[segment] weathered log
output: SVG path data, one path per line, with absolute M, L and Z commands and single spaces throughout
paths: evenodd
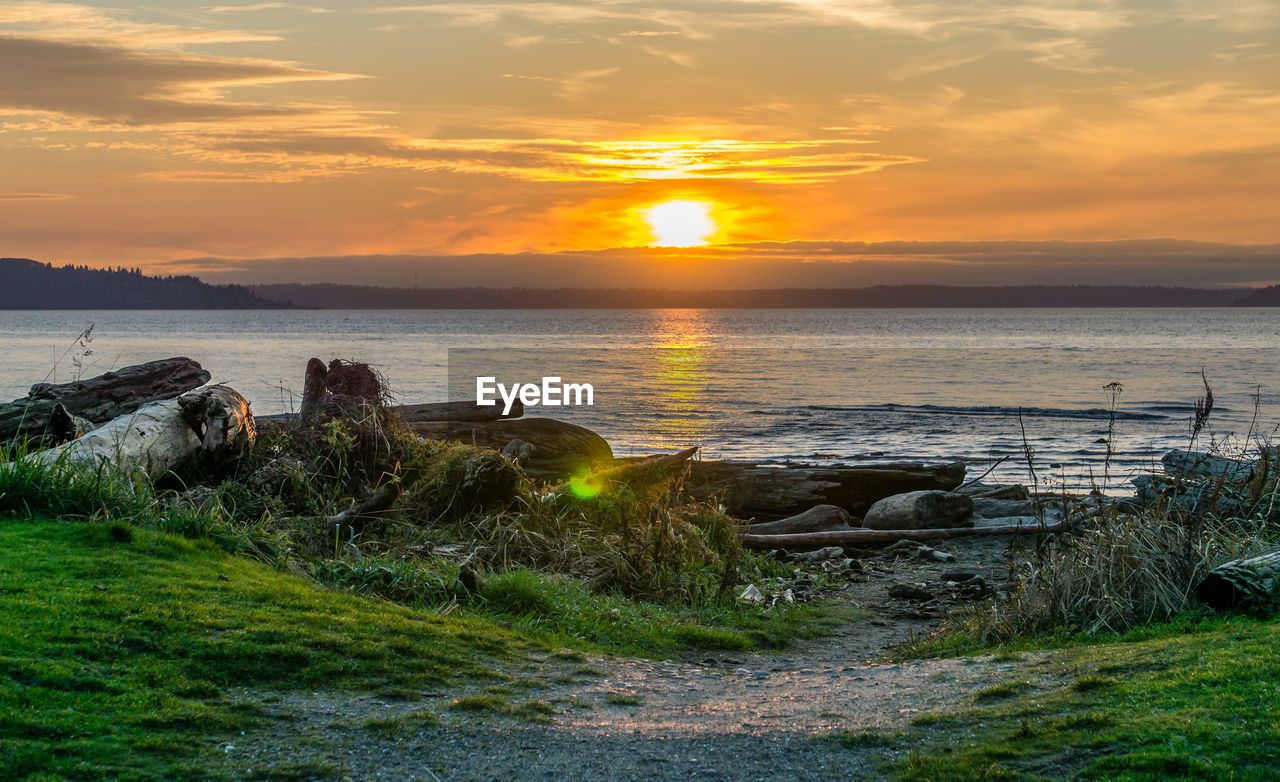
M 176 399 L 150 403 L 131 413 L 119 417 L 63 445 L 30 454 L 27 458 L 33 464 L 105 467 L 122 474 L 140 468 L 153 477 L 202 452 L 220 460 L 237 455 L 252 443 L 255 429 L 248 403 L 235 391 L 225 386 L 213 386 L 192 392 Z
M 847 510 L 855 517 L 861 517 L 876 501 L 886 497 L 911 491 L 932 489 L 951 490 L 964 480 L 965 466 L 961 463 L 890 463 L 844 467 L 764 467 L 753 464 L 718 461 L 700 461 L 692 464 L 688 481 L 689 492 L 698 499 L 722 495 L 729 513 L 740 518 L 754 518 L 766 521 L 794 516 L 820 504 L 836 505 Z
M 358 408 L 363 405 L 378 405 L 383 404 L 386 392 L 381 379 L 368 364 L 335 359 L 326 366 L 319 358 L 311 358 L 305 370 L 303 394 L 300 406 L 299 419 L 305 424 L 311 423 L 324 412 L 346 408 Z
M 749 525 L 749 534 L 764 535 L 815 532 L 851 529 L 851 517 L 845 510 L 833 505 L 818 505 L 800 514 L 785 519 Z
M 1232 561 L 1212 569 L 1196 588 L 1196 599 L 1218 610 L 1275 608 L 1280 602 L 1280 550 L 1272 553 L 1249 559 Z
M 900 540 L 927 541 L 960 537 L 979 536 L 1045 534 L 1067 530 L 1077 522 L 1071 521 L 1052 524 L 1036 524 L 938 529 L 893 530 L 854 529 L 839 531 L 770 535 L 743 534 L 740 539 L 745 548 L 764 550 L 807 550 L 834 545 L 869 545 L 896 542 Z
M 66 435 L 65 418 L 55 432 L 49 429 L 58 405 L 69 417 L 83 419 L 98 425 L 137 410 L 147 403 L 174 398 L 209 381 L 211 375 L 190 358 L 176 357 L 122 368 L 96 377 L 60 384 L 39 383 L 31 387 L 27 397 L 8 403 L 0 403 L 0 444 L 20 438 L 53 439 L 59 434 Z
M 608 443 L 593 431 L 571 423 L 543 417 L 526 417 L 485 422 L 421 422 L 408 424 L 411 430 L 424 438 L 468 443 L 499 451 L 513 440 L 518 439 L 535 446 L 528 460 L 522 460 L 520 467 L 530 477 L 542 479 L 562 479 L 587 473 L 599 466 L 613 463 L 613 453 Z
M 523 403 L 517 398 L 511 406 L 510 411 L 504 414 L 502 405 L 480 406 L 471 401 L 457 401 L 394 406 L 391 410 L 407 423 L 447 421 L 470 422 L 480 422 L 523 417 L 524 411 Z
M 1035 515 L 1037 511 L 1036 503 L 1031 500 L 1020 500 L 982 497 L 972 497 L 972 510 L 974 514 L 989 518 L 994 518 L 1016 516 Z
M 387 409 L 406 423 L 449 421 L 472 422 L 497 420 L 507 418 L 520 418 L 523 414 L 523 404 L 516 399 L 508 415 L 503 415 L 501 406 L 479 406 L 469 401 L 462 401 L 398 405 L 392 405 Z M 290 424 L 302 420 L 302 413 L 284 413 L 256 417 L 259 423 Z

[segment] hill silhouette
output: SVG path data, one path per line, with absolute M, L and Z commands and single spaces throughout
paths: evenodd
M 146 276 L 137 269 L 97 269 L 69 265 L 58 267 L 22 258 L 0 258 L 0 309 L 242 309 L 288 307 L 292 305 L 261 298 L 243 286 L 206 284 L 194 276 Z
M 1239 290 L 1126 286 L 1022 286 L 968 287 L 933 285 L 905 285 L 834 289 L 798 289 L 714 290 L 618 289 L 443 288 L 433 289 L 395 288 L 329 284 L 273 284 L 249 286 L 260 295 L 308 307 L 368 309 L 520 309 L 737 308 L 1054 307 L 1203 307 L 1232 306 L 1245 292 Z

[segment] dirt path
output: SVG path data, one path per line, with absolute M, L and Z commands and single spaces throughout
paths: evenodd
M 446 780 L 823 779 L 876 779 L 887 773 L 872 763 L 872 752 L 822 738 L 841 731 L 893 730 L 926 713 L 955 710 L 970 703 L 973 692 L 1007 675 L 1010 665 L 979 658 L 888 663 L 875 661 L 887 646 L 930 628 L 930 622 L 902 618 L 903 610 L 885 597 L 888 583 L 935 579 L 942 570 L 989 568 L 1001 552 L 989 544 L 963 551 L 957 564 L 887 562 L 850 584 L 843 597 L 867 608 L 872 616 L 782 654 L 727 654 L 668 662 L 603 658 L 574 661 L 553 657 L 527 660 L 510 670 L 507 683 L 423 694 L 421 700 L 406 702 L 337 693 L 236 693 L 244 699 L 262 702 L 273 719 L 262 729 L 219 747 L 219 762 L 239 777 L 270 771 L 282 778 Z M 497 695 L 513 705 L 532 700 L 556 710 L 552 716 L 529 711 L 525 718 L 449 708 L 455 697 Z M 440 724 L 423 724 L 423 710 L 439 717 Z

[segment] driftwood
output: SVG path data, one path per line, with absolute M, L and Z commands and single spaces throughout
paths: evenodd
M 392 405 L 388 409 L 391 413 L 407 423 L 451 421 L 464 422 L 478 422 L 521 417 L 523 413 L 523 404 L 517 399 L 512 406 L 510 414 L 503 415 L 501 406 L 479 406 L 469 401 L 462 401 L 400 405 Z M 301 420 L 301 415 L 297 413 L 285 413 L 257 417 L 258 423 L 281 424 L 291 424 Z
M 1196 589 L 1196 599 L 1218 610 L 1273 608 L 1280 602 L 1280 550 L 1269 554 L 1249 559 L 1233 561 L 1212 569 Z
M 372 494 L 349 509 L 327 518 L 329 528 L 343 536 L 350 536 L 362 532 L 370 519 L 390 508 L 400 496 L 401 490 L 399 483 L 393 481 L 383 485 Z
M 369 365 L 335 359 L 326 366 L 319 358 L 311 358 L 305 370 L 303 394 L 300 406 L 299 419 L 306 425 L 326 412 L 338 408 L 357 408 L 363 405 L 377 405 L 383 403 L 386 394 L 382 381 Z
M 176 357 L 127 367 L 92 378 L 59 384 L 40 383 L 32 386 L 27 397 L 8 403 L 0 403 L 0 444 L 19 438 L 47 439 L 55 443 L 84 429 L 86 425 L 74 419 L 98 425 L 135 411 L 147 403 L 174 398 L 209 381 L 211 375 L 190 358 Z
M 140 468 L 153 477 L 200 453 L 221 460 L 237 456 L 252 443 L 255 432 L 254 421 L 247 402 L 238 393 L 226 386 L 210 386 L 174 399 L 151 403 L 91 431 L 63 445 L 30 454 L 27 459 L 33 463 L 96 467 L 105 465 L 122 474 Z
M 770 535 L 743 534 L 740 541 L 747 548 L 762 550 L 808 550 L 833 545 L 870 545 L 896 542 L 900 540 L 927 541 L 960 537 L 1054 533 L 1068 529 L 1077 522 L 1071 521 L 1042 525 L 1036 524 L 913 530 L 883 530 L 855 529 L 840 531 Z
M 692 462 L 687 486 L 694 498 L 703 499 L 722 494 L 729 513 L 740 518 L 775 520 L 799 514 L 817 505 L 828 504 L 844 508 L 857 518 L 863 516 L 873 503 L 885 497 L 912 491 L 930 489 L 951 490 L 963 481 L 965 470 L 963 463 L 891 463 L 844 467 L 764 467 L 753 464 L 718 461 Z
M 411 430 L 423 438 L 463 442 L 500 451 L 513 440 L 520 440 L 533 446 L 528 456 L 520 460 L 520 468 L 531 477 L 542 479 L 563 479 L 588 472 L 600 465 L 613 463 L 613 453 L 608 443 L 593 431 L 571 423 L 543 417 L 526 417 L 485 422 L 422 422 L 408 424 Z
M 877 501 L 868 511 L 863 522 L 863 527 L 880 530 L 925 529 L 966 526 L 972 526 L 974 503 L 969 496 L 934 490 L 926 490 L 894 495 Z
M 800 514 L 784 519 L 754 524 L 749 527 L 749 534 L 762 535 L 818 532 L 851 529 L 851 516 L 841 508 L 831 505 L 818 505 Z

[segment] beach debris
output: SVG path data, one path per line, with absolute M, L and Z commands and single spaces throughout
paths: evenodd
M 956 558 L 954 554 L 938 550 L 925 545 L 919 545 L 915 552 L 915 557 L 919 559 L 946 563 L 956 562 Z
M 342 537 L 350 537 L 363 532 L 368 522 L 389 510 L 400 496 L 401 490 L 398 482 L 392 481 L 381 486 L 369 496 L 341 513 L 328 517 L 327 521 L 330 528 Z
M 1049 523 L 1034 519 L 1035 523 L 930 529 L 908 530 L 889 530 L 855 529 L 839 531 L 777 535 L 759 535 L 745 534 L 740 538 L 744 547 L 757 550 L 785 549 L 790 550 L 811 550 L 829 545 L 844 545 L 860 546 L 888 543 L 901 539 L 924 541 L 963 537 L 1034 534 L 1050 534 L 1067 531 L 1081 521 L 1077 517 L 1069 520 Z
M 877 501 L 868 511 L 862 525 L 871 530 L 937 529 L 972 525 L 974 503 L 970 497 L 945 491 L 927 490 L 894 495 Z
M 1229 562 L 1212 569 L 1196 587 L 1196 599 L 1218 610 L 1273 610 L 1280 606 L 1280 550 L 1262 556 Z
M 830 560 L 838 560 L 845 559 L 843 548 L 839 546 L 829 546 L 813 551 L 801 553 L 792 555 L 792 560 L 797 562 L 813 564 L 819 563 Z
M 219 464 L 241 456 L 253 444 L 256 430 L 248 402 L 237 392 L 223 384 L 203 388 L 180 397 L 147 404 L 62 445 L 29 454 L 25 459 L 33 463 L 99 466 L 106 466 L 121 474 L 140 468 L 153 478 L 194 456 Z
M 175 357 L 126 367 L 94 377 L 60 384 L 38 383 L 32 386 L 26 397 L 0 404 L 0 444 L 23 438 L 33 438 L 47 445 L 56 445 L 84 434 L 90 429 L 137 410 L 148 403 L 175 398 L 208 382 L 211 376 L 197 362 L 185 357 Z
M 739 596 L 739 601 L 745 603 L 759 605 L 765 603 L 765 597 L 757 587 L 753 584 L 748 586 Z
M 878 500 L 897 494 L 919 490 L 948 490 L 959 485 L 964 479 L 965 465 L 959 462 L 909 462 L 817 467 L 805 465 L 762 466 L 751 463 L 703 460 L 691 464 L 685 485 L 687 495 L 693 500 L 721 500 L 731 516 L 765 522 L 792 517 L 824 504 L 843 508 L 855 518 L 863 514 Z
M 750 534 L 778 534 L 829 531 L 852 528 L 850 514 L 842 508 L 832 505 L 824 504 L 815 506 L 804 512 L 790 517 L 774 521 L 752 524 L 749 528 Z

